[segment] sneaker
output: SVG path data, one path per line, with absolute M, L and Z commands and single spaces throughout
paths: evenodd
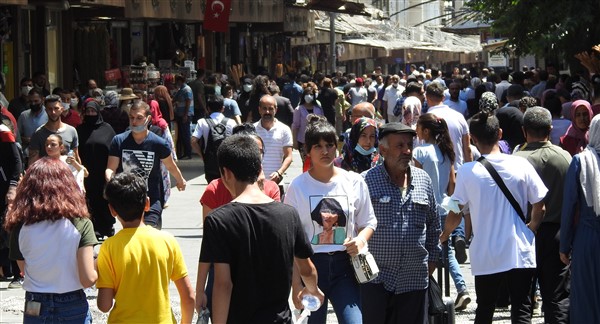
M 459 236 L 455 236 L 453 240 L 453 244 L 455 251 L 455 256 L 459 264 L 463 264 L 467 261 L 466 244 L 465 239 Z
M 461 311 L 466 309 L 468 304 L 472 301 L 471 300 L 469 293 L 466 291 L 462 291 L 464 292 L 459 293 L 456 299 L 455 304 L 455 310 L 457 311 Z
M 12 280 L 9 284 L 7 288 L 10 289 L 22 289 L 23 282 L 23 278 L 22 277 L 20 278 L 16 278 Z

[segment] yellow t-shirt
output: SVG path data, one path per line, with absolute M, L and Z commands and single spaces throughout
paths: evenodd
M 108 319 L 108 323 L 177 323 L 170 306 L 169 287 L 170 280 L 175 281 L 187 276 L 187 269 L 179 245 L 172 235 L 155 229 L 149 226 L 135 228 L 127 228 L 120 231 L 114 236 L 108 239 L 102 244 L 98 257 L 98 268 L 99 278 L 96 284 L 97 288 L 112 288 L 115 293 L 115 302 Z

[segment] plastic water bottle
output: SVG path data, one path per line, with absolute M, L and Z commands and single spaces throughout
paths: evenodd
M 74 157 L 74 151 L 73 150 L 69 150 L 69 152 L 67 154 L 68 157 Z
M 307 294 L 308 295 L 304 295 L 301 302 L 304 307 L 304 309 L 301 313 L 299 317 L 295 320 L 295 323 L 300 324 L 298 323 L 303 323 L 308 316 L 310 316 L 310 313 L 316 311 L 321 307 L 321 303 L 320 301 L 316 296 Z
M 320 308 L 321 304 L 320 300 L 316 297 L 317 296 L 307 294 L 303 297 L 301 302 L 305 309 L 306 309 L 312 312 L 316 311 Z

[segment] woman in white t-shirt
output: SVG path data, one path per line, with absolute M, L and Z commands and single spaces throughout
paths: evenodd
M 455 154 L 452 141 L 449 134 L 448 127 L 444 119 L 437 117 L 432 112 L 419 116 L 417 123 L 416 130 L 418 138 L 426 143 L 414 149 L 413 154 L 413 159 L 415 166 L 426 171 L 431 178 L 442 226 L 448 213 L 441 205 L 444 198 L 451 196 L 454 191 L 455 183 L 455 172 L 454 168 Z M 449 261 L 449 265 L 448 270 L 455 284 L 458 296 L 455 308 L 458 310 L 464 310 L 471 299 L 467 290 L 467 287 L 457 260 L 453 246 L 450 246 L 448 255 Z
M 97 242 L 84 195 L 75 182 L 67 165 L 54 158 L 44 157 L 31 165 L 17 188 L 16 194 L 12 207 L 9 211 L 4 225 L 10 236 L 10 257 L 16 261 L 24 275 L 25 304 L 23 318 L 23 323 L 91 323 L 91 318 L 84 288 L 91 287 L 96 281 L 98 276 L 94 266 L 93 247 Z
M 53 134 L 48 136 L 46 140 L 45 147 L 46 152 L 49 157 L 61 160 L 63 162 L 68 166 L 76 180 L 77 183 L 82 192 L 85 192 L 84 182 L 84 178 L 89 175 L 87 169 L 81 164 L 71 155 L 63 155 L 66 153 L 61 135 Z
M 304 144 L 307 156 L 311 157 L 312 165 L 310 169 L 293 180 L 285 196 L 285 202 L 297 209 L 308 240 L 312 243 L 314 254 L 311 258 L 318 272 L 318 285 L 325 295 L 323 305 L 309 317 L 309 323 L 326 323 L 327 303 L 331 301 L 339 323 L 362 323 L 359 288 L 349 258 L 355 255 L 366 246 L 376 227 L 376 220 L 367 187 L 361 175 L 333 166 L 337 150 L 337 138 L 335 129 L 323 116 L 309 116 L 309 123 L 306 129 Z M 294 303 L 298 309 L 302 307 L 297 297 L 302 288 L 299 274 L 295 273 L 293 284 Z

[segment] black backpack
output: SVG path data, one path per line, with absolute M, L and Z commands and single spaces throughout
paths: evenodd
M 205 119 L 209 127 L 209 132 L 206 147 L 204 151 L 204 172 L 207 179 L 215 179 L 220 177 L 220 172 L 217 159 L 217 151 L 220 145 L 228 135 L 226 132 L 226 126 L 229 120 L 227 117 L 224 117 L 220 123 L 215 123 L 213 119 L 209 118 Z

